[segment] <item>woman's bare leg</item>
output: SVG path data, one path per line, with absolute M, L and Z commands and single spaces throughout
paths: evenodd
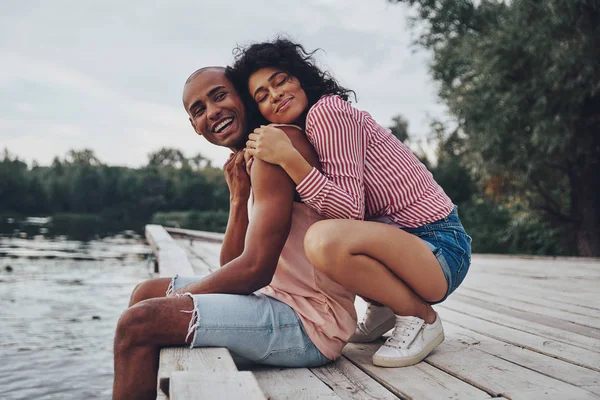
M 314 224 L 307 233 L 305 239 L 305 249 L 308 258 L 315 267 L 343 286 L 359 295 L 390 307 L 396 315 L 416 316 L 431 324 L 436 319 L 436 314 L 428 303 L 442 299 L 447 291 L 447 282 L 439 263 L 429 247 L 420 239 L 395 227 L 376 222 L 345 220 L 325 220 Z

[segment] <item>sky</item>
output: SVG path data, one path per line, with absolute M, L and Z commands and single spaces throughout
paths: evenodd
M 320 66 L 329 71 L 345 86 L 356 91 L 358 97 L 357 108 L 368 111 L 381 125 L 390 126 L 393 117 L 399 113 L 409 120 L 409 132 L 417 138 L 426 136 L 431 117 L 444 118 L 446 110 L 436 97 L 436 86 L 428 75 L 428 53 L 413 46 L 414 35 L 407 25 L 408 7 L 381 0 L 305 0 L 292 2 L 280 0 L 178 0 L 101 0 L 20 0 L 3 2 L 0 13 L 0 150 L 5 148 L 22 160 L 48 166 L 56 156 L 63 158 L 70 149 L 92 149 L 105 164 L 138 167 L 147 163 L 148 154 L 163 147 L 175 147 L 190 157 L 199 153 L 219 166 L 225 162 L 230 150 L 211 145 L 193 132 L 181 102 L 182 86 L 189 74 L 201 66 L 230 64 L 233 59 L 232 50 L 238 45 L 267 40 L 283 34 L 310 49 L 322 48 L 317 57 Z

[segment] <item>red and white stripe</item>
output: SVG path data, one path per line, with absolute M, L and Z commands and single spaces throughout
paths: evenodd
M 296 189 L 304 202 L 325 217 L 341 219 L 369 219 L 386 215 L 403 227 L 417 227 L 446 217 L 453 209 L 452 201 L 435 181 L 432 175 L 416 156 L 387 129 L 376 123 L 369 113 L 354 108 L 338 96 L 323 96 L 308 112 L 306 124 L 306 134 L 319 156 L 322 165 L 323 173 L 314 168 Z

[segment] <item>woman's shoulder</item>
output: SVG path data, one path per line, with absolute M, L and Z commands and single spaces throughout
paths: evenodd
M 338 95 L 324 95 L 313 105 L 309 111 L 309 113 L 312 111 L 329 107 L 344 108 L 352 108 L 352 105 L 346 100 L 345 100 Z
M 333 115 L 337 116 L 344 115 L 355 116 L 357 111 L 351 104 L 351 103 L 337 95 L 323 95 L 309 110 L 307 116 L 307 123 L 314 120 Z

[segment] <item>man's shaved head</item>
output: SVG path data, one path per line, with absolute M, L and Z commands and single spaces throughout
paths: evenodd
M 186 84 L 187 84 L 192 81 L 195 77 L 206 71 L 210 70 L 221 71 L 224 75 L 226 70 L 225 67 L 219 66 L 207 66 L 209 67 L 204 67 L 197 70 L 192 73 L 187 79 L 185 83 Z

